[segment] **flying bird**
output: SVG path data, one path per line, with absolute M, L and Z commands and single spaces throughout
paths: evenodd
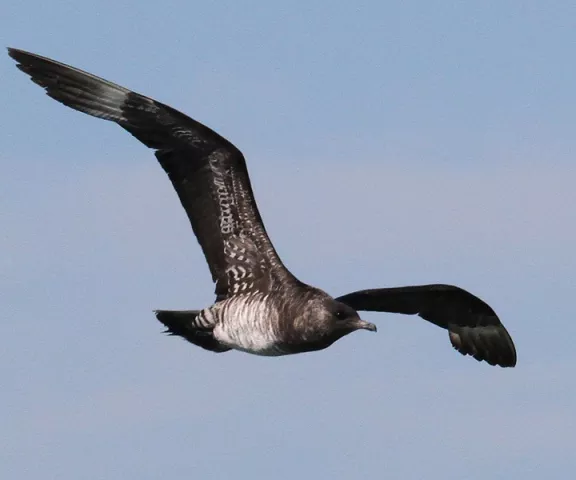
M 254 198 L 244 156 L 233 144 L 206 126 L 165 104 L 78 69 L 32 53 L 10 48 L 8 53 L 17 63 L 18 68 L 30 76 L 32 81 L 44 88 L 49 96 L 67 106 L 90 115 L 115 122 L 155 152 L 156 158 L 172 183 L 205 256 L 215 285 L 216 303 L 204 309 L 180 311 L 156 310 L 156 317 L 167 328 L 166 333 L 180 336 L 195 345 L 212 352 L 225 352 L 232 349 L 264 356 L 277 356 L 325 349 L 341 338 L 357 330 L 377 331 L 375 325 L 360 318 L 357 311 L 373 311 L 415 314 L 448 331 L 451 344 L 461 353 L 493 365 L 512 368 L 516 363 L 516 351 L 512 339 L 492 308 L 471 293 L 451 285 L 429 285 L 363 290 L 334 298 L 321 290 L 301 282 L 284 266 L 267 234 Z

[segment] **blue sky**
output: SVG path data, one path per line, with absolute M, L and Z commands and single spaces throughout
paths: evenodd
M 574 182 L 576 5 L 572 2 L 503 1 L 465 2 L 199 2 L 43 2 L 32 0 L 5 5 L 0 25 L 2 44 L 36 52 L 87 70 L 169 104 L 216 129 L 245 152 L 258 203 L 269 232 L 284 261 L 297 276 L 336 295 L 360 288 L 441 282 L 464 286 L 493 305 L 515 340 L 519 358 L 517 369 L 495 369 L 453 352 L 446 333 L 418 318 L 381 314 L 364 315 L 380 327 L 377 335 L 359 331 L 323 352 L 283 358 L 257 358 L 236 352 L 216 356 L 162 335 L 152 309 L 200 308 L 213 302 L 213 288 L 205 262 L 174 192 L 152 153 L 115 125 L 74 112 L 49 99 L 4 57 L 2 63 L 0 214 L 0 300 L 4 313 L 0 328 L 1 425 L 0 477 L 22 479 L 292 478 L 565 479 L 574 471 L 576 330 L 573 314 L 576 229 Z

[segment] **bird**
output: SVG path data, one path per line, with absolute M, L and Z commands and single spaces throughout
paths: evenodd
M 361 290 L 334 298 L 324 291 L 299 281 L 284 265 L 268 235 L 256 204 L 244 156 L 236 146 L 210 128 L 167 105 L 79 69 L 24 50 L 8 48 L 8 53 L 17 63 L 17 67 L 25 73 L 53 99 L 73 109 L 117 124 L 154 151 L 158 162 L 169 178 L 185 212 L 206 259 L 214 284 L 216 298 L 212 305 L 198 310 L 154 310 L 156 317 L 166 328 L 165 333 L 181 337 L 204 350 L 221 353 L 233 350 L 269 357 L 324 350 L 343 337 L 360 330 L 377 331 L 376 324 L 361 319 L 358 312 L 369 311 L 414 314 L 448 331 L 452 346 L 462 354 L 500 367 L 515 367 L 517 358 L 515 346 L 509 334 L 492 308 L 478 297 L 456 286 L 440 284 Z

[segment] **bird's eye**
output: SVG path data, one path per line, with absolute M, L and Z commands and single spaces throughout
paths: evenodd
M 335 316 L 339 319 L 343 319 L 347 317 L 347 315 L 345 311 L 341 310 L 337 310 L 335 314 Z

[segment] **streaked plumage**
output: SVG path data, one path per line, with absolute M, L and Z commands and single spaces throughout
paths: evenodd
M 221 353 L 233 349 L 266 356 L 284 355 L 324 349 L 342 337 L 358 329 L 377 330 L 374 325 L 360 319 L 356 310 L 386 311 L 418 315 L 448 330 L 452 343 L 459 351 L 494 365 L 515 366 L 516 354 L 512 340 L 492 309 L 478 298 L 457 287 L 440 285 L 359 291 L 334 299 L 323 291 L 300 282 L 283 265 L 267 234 L 254 199 L 244 157 L 234 145 L 207 127 L 166 105 L 80 70 L 22 50 L 9 49 L 9 55 L 18 62 L 18 67 L 54 99 L 76 110 L 116 123 L 152 149 L 173 185 L 204 253 L 215 283 L 216 303 L 206 309 L 185 311 L 157 311 L 156 316 L 167 328 L 169 333 L 180 336 L 207 350 Z

